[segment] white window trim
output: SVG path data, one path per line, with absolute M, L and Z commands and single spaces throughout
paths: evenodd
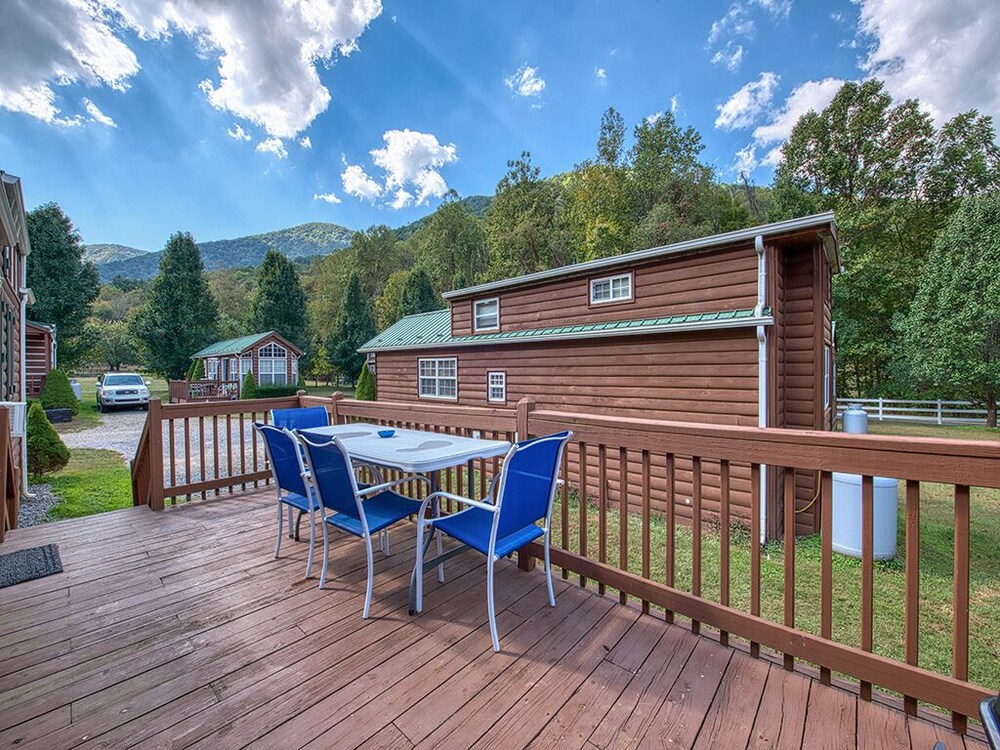
M 631 272 L 627 272 L 609 276 L 594 278 L 589 281 L 589 297 L 591 305 L 596 305 L 627 302 L 634 299 L 634 274 Z M 613 281 L 628 278 L 629 292 L 628 296 L 622 296 L 618 297 L 610 296 L 606 299 L 598 300 L 594 298 L 594 291 L 595 285 L 604 282 L 608 282 L 609 286 L 609 295 L 613 294 Z
M 458 377 L 457 358 L 453 357 L 449 357 L 437 358 L 432 357 L 418 359 L 417 368 L 417 394 L 419 399 L 427 399 L 453 401 L 458 401 Z M 444 362 L 452 362 L 454 369 L 455 395 L 451 396 L 450 395 L 426 394 L 421 392 L 421 365 L 426 362 L 435 362 L 435 370 L 439 369 L 439 363 Z M 451 378 L 442 378 L 436 374 L 433 376 L 435 383 L 435 388 L 436 392 L 440 391 L 438 383 L 441 379 L 453 379 Z
M 493 403 L 507 403 L 506 384 L 506 371 L 489 371 L 487 374 L 487 401 Z M 502 396 L 499 398 L 493 398 L 493 390 L 494 386 L 492 382 L 494 376 L 500 376 L 500 383 L 497 387 L 502 388 Z
M 288 386 L 288 362 L 289 352 L 285 347 L 272 341 L 262 346 L 257 349 L 257 358 L 258 370 L 256 377 L 258 385 L 277 385 Z M 281 351 L 283 356 L 265 356 L 265 352 L 270 353 Z M 277 382 L 276 378 L 280 374 L 282 382 Z
M 481 299 L 473 301 L 473 328 L 474 332 L 491 332 L 500 330 L 500 297 L 494 297 L 492 298 Z M 496 303 L 496 325 L 487 327 L 480 326 L 478 323 L 477 307 L 481 304 Z

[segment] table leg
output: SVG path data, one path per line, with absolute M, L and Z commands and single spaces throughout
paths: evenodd
M 415 563 L 411 579 L 409 591 L 409 613 L 411 616 L 416 614 L 416 587 L 418 575 L 423 575 L 423 571 L 418 571 Z M 436 533 L 439 533 L 432 527 L 430 532 L 427 536 L 426 540 L 417 540 L 418 545 L 422 543 L 425 556 L 430 547 Z M 430 478 L 430 489 L 431 493 L 436 493 L 439 489 L 437 478 L 437 473 L 431 473 Z M 431 517 L 436 518 L 439 512 L 437 497 L 431 502 Z M 439 579 L 443 574 L 443 564 L 439 568 Z

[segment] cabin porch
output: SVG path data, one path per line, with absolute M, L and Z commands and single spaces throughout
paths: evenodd
M 657 745 L 683 747 L 931 747 L 940 740 L 949 748 L 984 747 L 977 739 L 953 733 L 941 714 L 906 715 L 896 699 L 878 694 L 869 702 L 847 684 L 824 685 L 800 665 L 788 672 L 778 658 L 752 658 L 741 645 L 722 646 L 718 634 L 664 621 L 663 611 L 648 614 L 556 576 L 557 607 L 548 608 L 541 567 L 526 571 L 505 563 L 498 579 L 498 606 L 503 652 L 492 653 L 486 620 L 483 560 L 471 554 L 452 559 L 444 585 L 428 575 L 425 611 L 415 618 L 407 615 L 407 586 L 413 558 L 412 524 L 394 530 L 392 556 L 377 555 L 373 619 L 361 620 L 365 559 L 360 542 L 343 536 L 333 544 L 334 576 L 324 592 L 304 577 L 306 544 L 285 540 L 280 560 L 272 557 L 275 529 L 273 489 L 259 488 L 153 511 L 143 507 L 11 531 L 2 551 L 58 542 L 66 572 L 0 591 L 0 745 L 21 748 L 114 747 L 519 747 L 600 748 Z

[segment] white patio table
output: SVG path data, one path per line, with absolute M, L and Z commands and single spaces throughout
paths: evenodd
M 378 432 L 389 428 L 369 423 L 353 423 L 300 430 L 302 434 L 313 439 L 335 436 L 342 441 L 354 460 L 398 470 L 404 473 L 425 475 L 431 480 L 431 492 L 439 490 L 435 482 L 435 472 L 463 464 L 468 466 L 469 496 L 473 494 L 473 464 L 475 460 L 505 455 L 512 445 L 506 441 L 481 439 L 410 429 L 396 429 L 390 438 L 379 437 Z M 410 588 L 410 614 L 414 612 L 416 575 L 414 570 Z M 444 559 L 436 558 L 430 567 L 443 563 Z M 436 516 L 438 510 L 435 503 L 430 512 Z M 425 548 L 430 546 L 432 535 L 425 542 Z

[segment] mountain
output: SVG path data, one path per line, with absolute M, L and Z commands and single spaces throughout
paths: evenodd
M 92 262 L 99 266 L 118 261 L 124 261 L 148 254 L 148 251 L 128 246 L 115 244 L 90 244 L 84 246 L 84 251 L 82 259 L 86 262 Z
M 232 239 L 210 241 L 198 243 L 205 268 L 209 270 L 258 266 L 269 248 L 275 248 L 293 260 L 325 255 L 349 246 L 354 231 L 337 224 L 314 222 L 284 229 Z M 153 253 L 135 251 L 138 255 L 114 257 L 104 261 L 95 259 L 103 284 L 117 276 L 140 280 L 151 278 L 156 275 L 162 251 Z M 88 246 L 86 252 L 92 247 L 123 247 L 110 245 Z
M 477 195 L 467 197 L 459 200 L 472 214 L 481 219 L 484 218 L 492 202 L 492 196 Z M 398 240 L 404 240 L 408 238 L 421 228 L 428 219 L 431 214 L 428 215 L 393 230 Z

